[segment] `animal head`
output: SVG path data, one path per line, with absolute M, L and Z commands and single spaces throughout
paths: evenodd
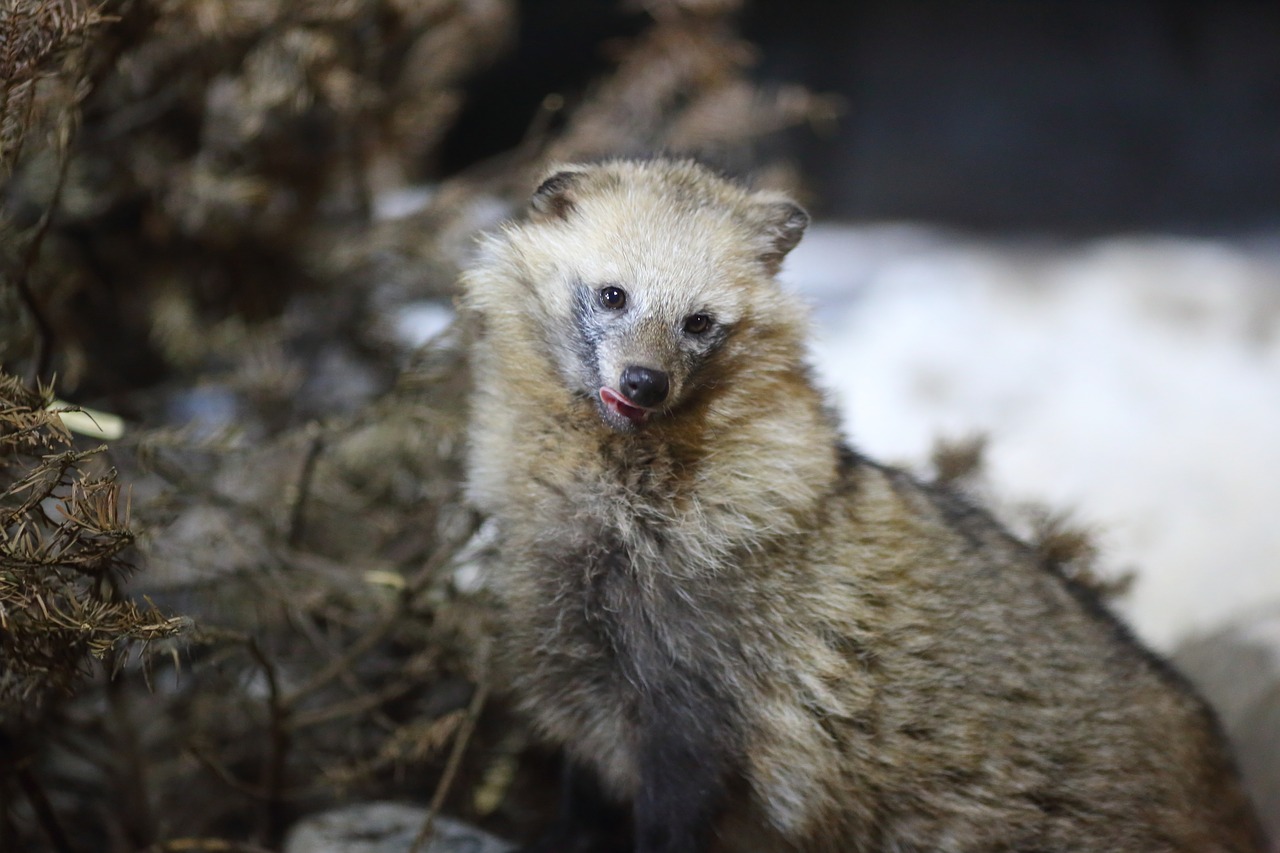
M 797 204 L 777 192 L 751 192 L 690 161 L 657 161 L 562 166 L 549 173 L 533 193 L 528 218 L 487 240 L 479 266 L 466 278 L 466 300 L 484 317 L 497 346 L 505 339 L 529 343 L 553 366 L 556 380 L 573 395 L 592 400 L 605 424 L 627 433 L 674 414 L 726 378 L 728 366 L 748 367 L 751 359 L 767 358 L 770 333 L 802 325 L 795 302 L 781 292 L 774 278 L 784 257 L 799 241 L 810 218 Z M 509 364 L 504 369 L 528 372 L 529 382 L 538 382 L 534 364 Z

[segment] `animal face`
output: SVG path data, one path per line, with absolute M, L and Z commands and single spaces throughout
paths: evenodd
M 490 315 L 506 317 L 521 336 L 535 336 L 564 386 L 573 395 L 592 400 L 603 423 L 620 432 L 638 431 L 657 419 L 673 417 L 723 376 L 722 367 L 734 340 L 792 310 L 772 279 L 782 258 L 798 240 L 809 218 L 797 205 L 775 194 L 749 192 L 692 163 L 639 164 L 609 163 L 596 166 L 568 167 L 552 174 L 534 194 L 528 221 L 511 227 L 487 249 L 504 262 L 507 274 L 489 281 L 468 283 L 469 299 Z M 528 365 L 511 364 L 511 371 L 528 370 Z
M 658 283 L 635 279 L 614 283 L 573 282 L 573 314 L 568 337 L 557 361 L 577 392 L 593 396 L 606 423 L 617 430 L 626 431 L 644 426 L 650 418 L 663 416 L 677 408 L 699 376 L 699 369 L 728 337 L 742 318 L 743 309 L 736 299 L 720 299 L 697 288 L 664 288 Z

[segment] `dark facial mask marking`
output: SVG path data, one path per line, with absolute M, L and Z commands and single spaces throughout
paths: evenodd
M 603 330 L 593 322 L 598 297 L 596 291 L 577 281 L 575 285 L 573 315 L 576 334 L 572 334 L 570 343 L 582 367 L 593 385 L 599 385 L 598 376 L 598 350 L 603 338 Z

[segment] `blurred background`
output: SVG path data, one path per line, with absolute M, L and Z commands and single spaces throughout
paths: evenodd
M 1277 224 L 1280 210 L 1280 59 L 1275 48 L 1280 29 L 1280 10 L 1268 2 L 1165 2 L 1161 0 L 1050 2 L 891 0 L 844 2 L 745 3 L 739 30 L 757 47 L 752 79 L 800 85 L 838 99 L 839 115 L 787 133 L 785 150 L 802 168 L 816 214 L 825 219 L 926 221 L 982 231 L 1084 235 L 1136 231 L 1215 233 L 1264 230 Z M 513 51 L 476 79 L 471 99 L 444 147 L 446 167 L 453 168 L 516 144 L 548 91 L 571 92 L 584 86 L 601 67 L 600 43 L 637 33 L 644 16 L 620 14 L 621 5 L 555 0 L 523 9 L 519 39 Z M 487 97 L 501 98 L 510 109 L 489 110 Z
M 0 851 L 323 850 L 307 817 L 339 805 L 391 799 L 422 807 L 395 818 L 404 851 L 429 810 L 512 839 L 528 837 L 550 813 L 554 763 L 507 712 L 485 664 L 493 609 L 483 587 L 487 528 L 458 499 L 466 370 L 451 322 L 455 281 L 478 233 L 515 214 L 549 163 L 614 156 L 692 155 L 753 183 L 795 193 L 816 219 L 782 276 L 815 310 L 814 362 L 857 447 L 931 477 L 937 446 L 982 447 L 983 467 L 968 487 L 1026 537 L 1067 526 L 1088 536 L 1072 570 L 1106 587 L 1139 636 L 1179 663 L 1219 708 L 1263 817 L 1280 837 L 1280 505 L 1280 6 L 1272 2 L 931 0 L 851 2 L 744 0 L 9 0 L 0 3 L 0 367 Z

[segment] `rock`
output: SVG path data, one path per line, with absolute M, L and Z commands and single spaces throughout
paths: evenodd
M 1280 610 L 1280 606 L 1239 619 L 1218 632 L 1186 641 L 1178 647 L 1173 656 L 1174 663 L 1195 685 L 1216 709 L 1225 730 L 1233 745 L 1244 782 L 1276 850 L 1280 850 Z
M 408 853 L 427 816 L 427 808 L 388 802 L 375 802 L 347 806 L 305 817 L 292 827 L 283 846 L 284 853 Z M 422 853 L 507 853 L 514 850 L 514 846 L 463 822 L 437 815 L 432 840 L 423 847 Z

